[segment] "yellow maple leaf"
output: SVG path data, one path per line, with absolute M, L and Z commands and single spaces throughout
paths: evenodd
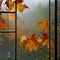
M 37 51 L 40 46 L 40 43 L 42 39 L 39 38 L 39 40 L 36 36 L 36 34 L 32 34 L 30 37 L 30 38 L 25 37 L 27 36 L 22 36 L 20 41 L 19 44 L 21 47 L 23 45 L 27 51 L 28 50 L 31 54 L 32 51 Z
M 23 45 L 26 40 L 27 42 L 27 37 L 26 36 L 22 36 L 19 43 L 19 46 L 22 46 Z
M 26 8 L 29 8 L 24 4 L 21 3 L 17 4 L 17 9 L 19 12 L 23 12 Z
M 6 24 L 7 21 L 1 18 L 0 19 L 0 30 L 4 30 L 2 29 L 7 30 L 9 30 L 8 26 Z
M 43 43 L 43 39 L 42 38 L 38 38 L 37 41 L 41 43 L 42 41 Z
M 51 22 L 49 23 L 49 20 L 44 20 L 40 22 L 38 22 L 39 27 L 40 25 L 40 30 L 41 30 L 46 33 L 49 31 L 49 27 L 50 29 L 54 29 L 54 27 Z M 50 26 L 48 25 L 50 24 Z
M 42 20 L 44 21 L 38 22 L 39 27 L 40 25 L 40 30 L 45 31 L 43 32 L 48 32 L 49 27 L 48 29 L 49 26 L 48 23 L 50 21 L 46 20 Z
M 11 9 L 10 11 L 16 11 L 16 7 L 15 4 L 14 4 Z
M 27 40 L 27 37 L 26 36 L 22 36 L 20 42 L 23 42 Z
M 37 51 L 39 46 L 35 44 L 32 40 L 29 40 L 27 44 L 25 44 L 25 45 L 26 51 L 27 49 L 30 53 L 34 50 L 35 51 Z
M 7 10 L 10 11 L 14 8 L 15 9 L 15 1 L 9 0 L 8 0 L 4 3 L 7 5 Z M 15 11 L 16 10 L 14 10 L 14 11 Z

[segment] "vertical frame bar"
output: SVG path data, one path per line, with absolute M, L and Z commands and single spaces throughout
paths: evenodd
M 57 0 L 55 0 L 55 60 L 57 60 Z
M 15 17 L 15 60 L 17 60 L 17 0 L 15 2 L 15 12 L 16 10 Z
M 50 60 L 50 0 L 49 1 L 49 60 Z

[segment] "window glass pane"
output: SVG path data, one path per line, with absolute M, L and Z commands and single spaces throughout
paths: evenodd
M 49 0 L 51 1 L 50 4 L 50 43 L 52 44 L 49 44 L 53 47 L 52 48 L 50 51 L 50 60 L 55 60 L 55 0 Z M 52 41 L 51 42 L 51 40 L 52 40 Z
M 56 60 L 59 60 L 60 58 L 60 0 L 56 0 L 58 1 L 57 5 L 58 3 L 57 8 L 57 13 L 58 11 L 57 16 L 57 55 L 58 59 Z
M 7 31 L 11 30 L 15 30 L 15 13 L 0 13 L 0 31 L 2 31 L 7 30 Z
M 25 60 L 23 59 L 28 60 L 49 60 L 49 0 L 43 0 L 45 1 L 41 0 L 36 1 L 38 0 L 27 0 L 23 2 L 25 3 L 24 4 L 28 6 L 30 8 L 25 9 L 22 13 L 21 11 L 19 12 L 18 13 L 18 18 L 20 19 L 17 19 L 18 23 L 18 33 L 17 31 L 18 35 L 17 38 L 18 36 L 17 40 L 18 44 L 16 45 L 18 46 L 17 51 L 17 60 Z
M 0 33 L 0 60 L 15 60 L 15 34 L 13 33 Z

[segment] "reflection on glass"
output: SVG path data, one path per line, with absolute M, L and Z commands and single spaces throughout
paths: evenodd
M 15 30 L 15 13 L 1 13 L 0 16 L 0 31 L 2 31 L 7 30 L 7 31 L 11 30 Z

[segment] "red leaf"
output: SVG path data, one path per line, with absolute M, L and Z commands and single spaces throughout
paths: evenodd
M 48 34 L 47 33 L 43 33 L 43 41 L 44 41 L 49 38 Z
M 7 6 L 8 8 L 9 6 L 9 2 L 7 0 L 5 3 Z
M 34 41 L 36 45 L 40 46 L 40 41 L 39 43 L 36 39 L 36 41 Z
M 25 0 L 17 0 L 17 3 L 21 3 Z
M 37 37 L 35 33 L 31 35 L 30 39 L 34 41 L 34 39 L 35 41 Z
M 37 37 L 35 33 L 33 34 L 32 34 L 30 38 L 36 45 L 40 46 L 40 42 L 37 41 Z

